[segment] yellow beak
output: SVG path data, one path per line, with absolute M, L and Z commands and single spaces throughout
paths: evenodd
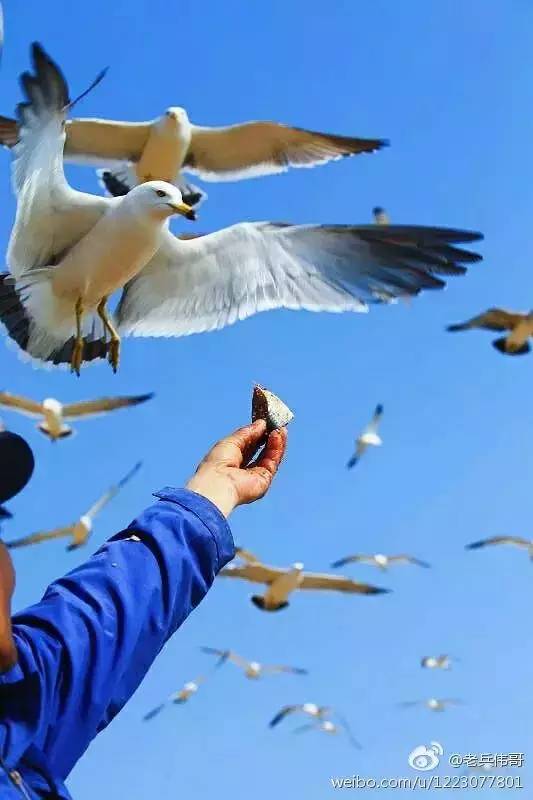
M 183 216 L 190 220 L 196 220 L 196 213 L 192 207 L 187 204 L 182 202 L 183 203 L 167 203 L 170 207 L 175 213 Z

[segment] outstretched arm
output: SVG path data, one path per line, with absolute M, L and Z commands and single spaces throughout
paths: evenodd
M 11 621 L 11 599 L 13 594 L 15 583 L 15 573 L 10 556 L 4 544 L 0 541 L 0 673 L 5 672 L 15 665 L 17 658 L 17 654 L 12 634 Z
M 21 751 L 30 742 L 38 745 L 55 775 L 64 780 L 96 734 L 112 720 L 138 687 L 161 648 L 206 594 L 219 570 L 234 557 L 234 547 L 226 516 L 239 504 L 252 502 L 265 494 L 282 458 L 286 433 L 272 432 L 256 464 L 245 466 L 265 436 L 265 423 L 261 421 L 238 431 L 217 444 L 206 457 L 185 489 L 166 488 L 155 494 L 160 499 L 76 569 L 50 586 L 41 602 L 14 617 L 13 630 L 20 663 L 0 678 L 0 693 L 5 699 L 0 717 L 0 758 L 9 759 L 11 742 Z

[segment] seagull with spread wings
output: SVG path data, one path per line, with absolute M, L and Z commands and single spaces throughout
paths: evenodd
M 116 484 L 112 486 L 92 505 L 90 509 L 77 520 L 69 525 L 46 531 L 39 532 L 14 540 L 5 543 L 6 547 L 13 549 L 32 545 L 60 538 L 71 538 L 70 542 L 66 549 L 70 551 L 85 545 L 92 531 L 94 519 L 104 508 L 121 490 L 138 471 L 142 465 L 140 461 Z
M 186 682 L 180 690 L 170 695 L 165 702 L 162 703 L 157 706 L 144 715 L 143 721 L 149 721 L 159 714 L 163 709 L 169 705 L 181 705 L 188 701 L 192 696 L 196 694 L 200 686 L 207 679 L 203 676 L 201 676 L 192 681 Z
M 422 668 L 431 669 L 438 669 L 449 670 L 452 665 L 452 660 L 451 656 L 444 654 L 437 656 L 426 656 L 422 658 L 420 663 Z
M 42 419 L 36 427 L 52 441 L 72 436 L 73 430 L 64 420 L 78 419 L 82 420 L 119 409 L 134 406 L 145 402 L 154 397 L 153 393 L 132 396 L 104 397 L 93 400 L 64 404 L 53 398 L 46 398 L 41 402 L 6 392 L 0 392 L 0 407 L 16 411 L 32 417 Z
M 259 609 L 270 612 L 276 611 L 286 608 L 289 604 L 288 598 L 294 591 L 305 590 L 326 590 L 350 593 L 372 595 L 385 593 L 389 590 L 364 583 L 357 582 L 345 577 L 318 573 L 304 572 L 303 563 L 294 563 L 292 567 L 282 568 L 270 566 L 262 563 L 250 552 L 241 548 L 236 548 L 236 554 L 241 558 L 242 565 L 232 564 L 222 569 L 220 576 L 244 579 L 253 583 L 264 584 L 266 588 L 264 595 L 253 595 L 250 600 Z
M 448 326 L 447 331 L 454 332 L 468 330 L 476 328 L 499 332 L 510 331 L 509 334 L 493 341 L 493 345 L 500 353 L 508 355 L 520 355 L 528 353 L 531 348 L 528 340 L 533 336 L 533 312 L 513 312 L 497 308 L 492 308 L 463 323 Z
M 354 453 L 346 465 L 348 469 L 353 468 L 364 454 L 369 447 L 376 447 L 382 445 L 382 440 L 378 434 L 379 427 L 383 414 L 383 404 L 378 404 L 375 409 L 373 417 L 367 426 L 359 436 L 356 441 L 356 448 Z
M 273 728 L 286 718 L 295 714 L 303 714 L 312 718 L 311 724 L 297 728 L 295 732 L 303 732 L 315 726 L 323 727 L 324 731 L 330 733 L 338 733 L 341 726 L 348 735 L 353 745 L 360 750 L 360 745 L 353 736 L 350 727 L 345 719 L 337 712 L 328 706 L 319 706 L 313 703 L 303 703 L 305 704 L 288 705 L 281 708 L 280 710 L 269 723 L 269 727 Z M 339 726 L 326 718 L 333 715 L 339 720 Z
M 245 676 L 250 679 L 257 679 L 265 675 L 286 673 L 290 674 L 303 675 L 307 675 L 307 670 L 300 668 L 284 665 L 268 665 L 245 659 L 240 656 L 232 650 L 224 650 L 208 647 L 201 647 L 202 651 L 208 654 L 218 656 L 217 666 L 220 666 L 228 661 L 234 664 L 243 670 Z
M 284 172 L 293 167 L 311 167 L 362 153 L 371 153 L 387 145 L 387 140 L 352 137 L 308 130 L 268 121 L 254 121 L 223 127 L 206 127 L 192 124 L 184 107 L 170 107 L 158 119 L 137 123 L 99 119 L 71 119 L 66 126 L 65 159 L 74 163 L 106 166 L 99 173 L 103 185 L 111 195 L 122 196 L 139 183 L 155 180 L 177 184 L 187 203 L 194 207 L 206 194 L 183 178 L 182 171 L 195 175 L 206 181 L 231 181 Z M 17 120 L 0 117 L 0 143 L 10 148 L 16 144 L 20 135 Z
M 359 750 L 362 749 L 360 744 L 353 736 L 349 727 L 345 724 L 340 724 L 327 719 L 318 719 L 299 727 L 294 730 L 295 735 L 315 730 L 330 735 L 336 735 L 343 734 L 347 735 L 352 746 Z
M 478 549 L 492 545 L 511 545 L 526 550 L 533 561 L 533 541 L 517 536 L 495 536 L 489 538 L 480 540 L 469 544 L 465 546 L 465 549 L 472 550 Z
M 425 568 L 429 568 L 430 564 L 412 556 L 404 554 L 389 556 L 383 554 L 365 555 L 355 554 L 340 559 L 330 564 L 334 568 L 338 568 L 350 563 L 362 563 L 377 567 L 383 571 L 387 571 L 390 566 L 396 564 L 410 564 Z
M 461 705 L 463 702 L 457 699 L 447 698 L 438 699 L 436 698 L 430 698 L 426 700 L 407 701 L 399 704 L 405 708 L 419 706 L 423 706 L 429 710 L 435 712 L 444 712 L 448 706 Z
M 78 375 L 82 363 L 108 357 L 115 371 L 118 367 L 121 336 L 178 336 L 218 329 L 259 312 L 279 308 L 335 312 L 368 310 L 368 304 L 388 302 L 445 286 L 441 276 L 463 275 L 466 264 L 480 261 L 480 256 L 456 245 L 481 239 L 481 234 L 451 229 L 394 225 L 295 225 L 269 222 L 241 223 L 205 236 L 179 238 L 168 230 L 169 217 L 177 213 L 188 215 L 190 211 L 177 188 L 165 182 L 146 182 L 120 198 L 99 197 L 74 191 L 66 182 L 63 166 L 66 115 L 71 106 L 67 86 L 59 69 L 37 44 L 33 46 L 34 74 L 22 76 L 27 102 L 19 105 L 20 139 L 14 147 L 13 176 L 19 206 L 8 252 L 9 273 L 0 275 L 0 317 L 10 337 L 34 359 L 55 365 L 69 364 Z M 116 291 L 123 291 L 114 318 L 107 311 L 107 300 Z

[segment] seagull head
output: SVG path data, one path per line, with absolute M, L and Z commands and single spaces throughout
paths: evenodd
M 313 703 L 304 703 L 302 706 L 302 711 L 305 713 L 312 715 L 317 715 L 319 714 L 320 710 L 319 706 Z
M 183 202 L 182 194 L 176 186 L 162 181 L 149 181 L 133 188 L 122 201 L 131 208 L 136 209 L 160 220 L 165 220 L 176 214 L 180 214 L 190 220 L 196 220 L 196 215 L 192 207 Z
M 304 564 L 301 562 L 295 562 L 292 566 L 292 568 L 291 569 L 296 572 L 302 572 L 304 568 Z
M 53 398 L 47 398 L 43 400 L 42 406 L 44 410 L 56 415 L 61 415 L 62 411 L 62 407 L 61 403 L 57 400 Z
M 187 113 L 185 109 L 181 107 L 173 107 L 168 108 L 165 113 L 164 118 L 179 124 L 187 123 L 189 122 Z

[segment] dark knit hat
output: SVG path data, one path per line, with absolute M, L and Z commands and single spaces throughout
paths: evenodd
M 24 488 L 31 478 L 34 468 L 34 458 L 32 450 L 25 440 L 17 434 L 6 431 L 0 431 L 0 519 L 11 516 L 10 512 L 3 508 L 2 504 L 16 495 Z

